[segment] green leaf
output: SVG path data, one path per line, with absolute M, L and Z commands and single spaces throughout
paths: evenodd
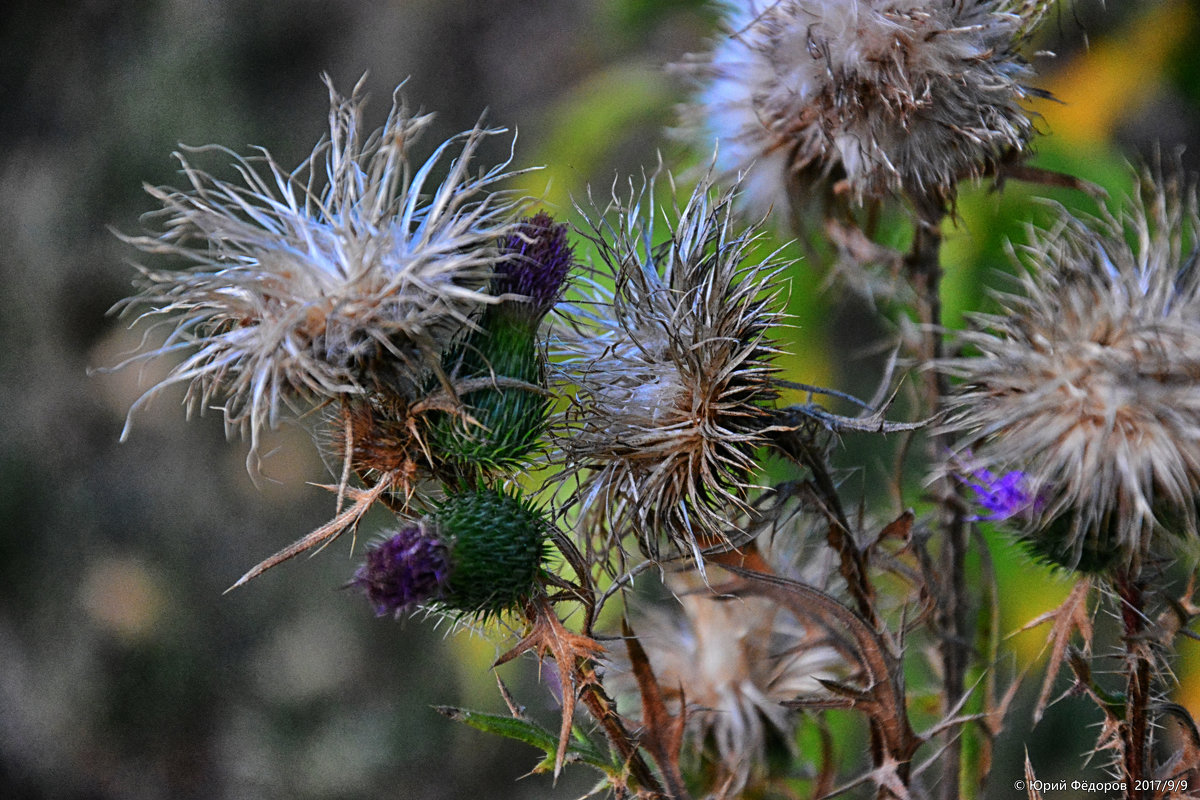
M 523 742 L 545 752 L 547 757 L 534 768 L 534 772 L 545 772 L 552 770 L 558 745 L 558 737 L 536 723 L 529 720 L 503 715 L 475 711 L 449 706 L 434 706 L 435 710 L 447 717 L 484 732 Z M 587 764 L 609 775 L 619 775 L 622 771 L 620 765 L 613 762 L 577 729 L 572 741 L 568 746 L 566 760 Z

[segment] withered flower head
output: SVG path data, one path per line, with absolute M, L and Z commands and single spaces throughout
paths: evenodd
M 1121 560 L 1128 564 L 1147 551 L 1155 525 L 1177 534 L 1196 533 L 1196 496 L 1200 488 L 1200 272 L 1196 265 L 1200 229 L 1194 185 L 1181 177 L 1141 174 L 1138 195 L 1121 210 L 1085 220 L 1063 211 L 1053 228 L 1034 232 L 1031 244 L 1023 249 L 1022 293 L 1000 296 L 1001 312 L 974 318 L 974 328 L 961 336 L 975 354 L 946 361 L 941 368 L 962 379 L 948 427 L 964 435 L 975 475 L 1017 471 L 1015 481 L 1026 500 L 1017 517 L 1038 553 L 1067 566 L 1093 570 Z
M 750 260 L 755 231 L 737 227 L 731 215 L 732 191 L 713 197 L 709 183 L 698 185 L 683 209 L 660 209 L 669 227 L 665 240 L 656 239 L 652 185 L 627 203 L 615 201 L 615 212 L 594 222 L 594 241 L 601 259 L 598 280 L 611 281 L 611 296 L 597 284 L 597 296 L 577 305 L 578 334 L 564 343 L 570 354 L 567 379 L 578 387 L 569 417 L 574 424 L 561 440 L 568 460 L 567 476 L 580 481 L 579 493 L 596 528 L 611 544 L 634 532 L 652 553 L 659 537 L 667 537 L 687 553 L 724 539 L 731 518 L 743 505 L 756 465 L 753 453 L 771 422 L 767 408 L 776 396 L 771 384 L 773 346 L 768 329 L 782 320 L 777 309 L 781 263 L 772 255 L 754 264 Z
M 827 180 L 856 203 L 902 192 L 924 200 L 952 201 L 959 180 L 979 175 L 1008 153 L 1024 149 L 1034 127 L 1021 102 L 1036 92 L 1025 85 L 1033 73 L 1018 51 L 1050 4 L 1049 0 L 731 0 L 725 2 L 724 35 L 695 69 L 703 87 L 686 113 L 694 141 L 707 153 L 718 142 L 717 167 L 727 174 L 745 173 L 746 202 L 758 212 L 785 204 L 803 184 Z
M 412 114 L 396 100 L 382 129 L 366 136 L 361 129 L 362 96 L 341 97 L 331 88 L 330 134 L 296 170 L 283 169 L 266 150 L 244 158 L 216 146 L 177 154 L 190 189 L 147 188 L 163 208 L 153 214 L 162 232 L 128 240 L 146 252 L 178 257 L 192 266 L 176 272 L 139 268 L 141 294 L 122 303 L 123 308 L 146 308 L 141 318 L 160 318 L 170 332 L 163 344 L 132 359 L 141 360 L 183 351 L 188 357 L 135 404 L 135 408 L 170 385 L 186 384 L 189 410 L 221 399 L 227 427 L 248 428 L 255 447 L 261 427 L 273 425 L 281 408 L 362 393 L 381 383 L 409 385 L 449 343 L 480 305 L 490 301 L 487 288 L 500 243 L 512 231 L 513 202 L 491 190 L 507 173 L 507 163 L 476 174 L 470 162 L 483 139 L 503 131 L 478 128 L 447 140 L 417 169 L 410 162 L 410 149 L 432 117 Z M 190 153 L 215 151 L 233 156 L 241 182 L 225 182 L 194 167 Z M 435 185 L 429 176 L 454 150 L 445 179 Z
M 819 680 L 845 677 L 846 664 L 818 626 L 807 627 L 777 603 L 764 598 L 718 596 L 697 573 L 669 575 L 669 585 L 678 595 L 678 603 L 646 609 L 636 616 L 633 625 L 666 701 L 685 704 L 688 736 L 684 751 L 699 762 L 707 783 L 719 791 L 710 796 L 740 797 L 748 785 L 769 777 L 773 765 L 793 764 L 798 715 L 781 703 L 828 694 Z M 632 679 L 623 660 L 618 660 L 605 682 L 621 693 L 632 693 Z

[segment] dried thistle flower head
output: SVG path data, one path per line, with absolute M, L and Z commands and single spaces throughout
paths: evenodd
M 756 465 L 753 453 L 771 424 L 773 343 L 768 330 L 782 320 L 777 309 L 781 265 L 774 254 L 756 263 L 750 261 L 755 230 L 737 227 L 731 215 L 732 191 L 712 197 L 707 181 L 696 187 L 683 209 L 662 210 L 668 226 L 667 239 L 656 243 L 652 183 L 628 202 L 615 201 L 615 212 L 594 222 L 594 241 L 601 259 L 599 274 L 614 285 L 610 296 L 597 285 L 597 296 L 577 306 L 578 335 L 563 344 L 570 352 L 566 376 L 577 388 L 569 419 L 573 423 L 561 439 L 569 463 L 564 475 L 581 482 L 579 493 L 599 534 L 611 545 L 635 531 L 652 553 L 658 551 L 658 537 L 666 537 L 688 553 L 724 539 L 732 518 L 743 506 Z
M 1024 149 L 1033 132 L 1032 122 L 1019 103 L 1035 91 L 1025 85 L 1033 73 L 1018 51 L 1051 3 L 1047 0 L 728 0 L 725 5 L 725 34 L 695 69 L 703 88 L 685 114 L 695 140 L 707 153 L 718 140 L 717 167 L 728 175 L 745 173 L 746 201 L 758 214 L 773 205 L 783 208 L 803 184 L 827 180 L 856 203 L 902 192 L 922 200 L 953 201 L 958 180 L 978 176 L 1010 153 Z
M 248 427 L 254 452 L 262 426 L 273 425 L 282 407 L 360 394 L 382 384 L 403 392 L 423 379 L 422 370 L 436 366 L 436 357 L 482 304 L 491 301 L 486 290 L 500 242 L 512 231 L 513 202 L 491 189 L 507 175 L 507 163 L 473 175 L 470 162 L 483 139 L 503 131 L 478 128 L 447 140 L 414 171 L 409 151 L 432 117 L 412 114 L 396 100 L 382 129 L 366 136 L 361 129 L 363 100 L 358 90 L 347 100 L 331 87 L 330 134 L 296 170 L 283 169 L 266 150 L 246 158 L 214 146 L 177 154 L 190 185 L 188 190 L 146 189 L 160 204 L 161 234 L 128 238 L 143 251 L 177 257 L 193 265 L 179 272 L 139 268 L 141 293 L 121 304 L 125 309 L 149 307 L 140 318 L 159 318 L 171 330 L 163 344 L 130 360 L 142 360 L 181 351 L 190 355 L 134 405 L 134 409 L 170 385 L 186 384 L 189 410 L 222 398 L 227 428 Z M 229 183 L 193 167 L 189 153 L 210 150 L 232 155 L 242 182 Z M 433 186 L 429 175 L 456 148 L 445 179 Z
M 732 598 L 715 594 L 696 572 L 668 575 L 669 585 L 677 595 L 678 603 L 646 609 L 635 618 L 634 627 L 666 700 L 686 705 L 687 753 L 697 760 L 714 797 L 741 797 L 748 786 L 768 778 L 782 763 L 794 770 L 797 713 L 781 703 L 828 694 L 819 680 L 837 678 L 847 671 L 844 659 L 826 642 L 819 626 L 807 627 L 776 603 L 765 598 Z M 633 689 L 625 663 L 618 662 L 606 681 L 621 692 Z
M 1181 177 L 1142 173 L 1137 196 L 1124 209 L 1085 220 L 1063 211 L 1053 228 L 1034 232 L 1032 243 L 1023 249 L 1022 293 L 1002 295 L 1000 314 L 976 316 L 973 329 L 962 334 L 962 341 L 978 353 L 945 361 L 943 370 L 962 379 L 948 427 L 965 435 L 974 470 L 1017 470 L 1025 503 L 1018 517 L 1037 552 L 1065 566 L 1096 570 L 1115 563 L 1132 564 L 1147 551 L 1155 524 L 1175 534 L 1196 533 L 1196 499 L 1200 486 L 1200 269 L 1196 269 L 1200 230 L 1194 184 Z

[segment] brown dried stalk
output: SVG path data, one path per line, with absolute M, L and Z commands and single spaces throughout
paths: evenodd
M 814 621 L 831 634 L 830 644 L 840 649 L 848 662 L 860 666 L 864 686 L 860 687 L 833 681 L 821 681 L 835 695 L 827 700 L 811 701 L 801 700 L 785 704 L 797 708 L 832 707 L 854 708 L 865 712 L 870 725 L 872 757 L 875 768 L 869 776 L 887 797 L 908 798 L 912 767 L 912 759 L 924 740 L 914 732 L 908 719 L 902 664 L 890 639 L 860 616 L 824 592 L 797 582 L 744 569 L 726 564 L 725 569 L 738 577 L 719 589 L 733 595 L 763 597 L 772 600 L 799 618 Z
M 942 511 L 941 585 L 933 587 L 939 598 L 934 622 L 939 636 L 943 678 L 943 709 L 948 712 L 959 705 L 964 694 L 972 637 L 969 628 L 969 613 L 965 563 L 968 531 L 957 482 L 943 475 L 931 489 Z M 906 273 L 917 297 L 917 308 L 922 334 L 918 359 L 927 368 L 943 357 L 940 287 L 941 222 L 948 215 L 944 202 L 918 198 L 913 201 L 917 218 L 911 250 L 905 258 Z M 947 740 L 946 771 L 941 782 L 942 795 L 947 800 L 955 800 L 959 796 L 962 743 L 957 735 Z M 948 378 L 940 370 L 925 369 L 925 396 L 929 413 L 936 415 L 949 391 Z M 933 434 L 928 441 L 931 461 L 936 464 L 951 444 L 945 435 Z

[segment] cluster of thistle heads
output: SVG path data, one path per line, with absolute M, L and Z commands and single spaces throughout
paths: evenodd
M 653 178 L 578 210 L 586 221 L 577 232 L 503 187 L 512 165 L 479 166 L 479 144 L 504 131 L 480 127 L 448 139 L 422 161 L 413 158 L 429 119 L 395 101 L 382 130 L 363 134 L 360 96 L 331 93 L 330 134 L 297 169 L 284 169 L 266 152 L 235 160 L 240 183 L 222 181 L 192 165 L 203 149 L 178 155 L 189 189 L 149 189 L 160 205 L 157 233 L 129 238 L 140 250 L 187 262 L 185 270 L 140 269 L 140 293 L 123 304 L 167 328 L 163 343 L 132 358 L 183 357 L 133 408 L 178 383 L 190 410 L 218 406 L 228 427 L 248 434 L 253 471 L 262 430 L 323 408 L 316 437 L 337 467 L 338 513 L 331 522 L 249 574 L 350 529 L 378 501 L 396 512 L 399 527 L 371 549 L 354 579 L 381 615 L 431 608 L 481 617 L 518 609 L 553 581 L 549 540 L 586 554 L 584 568 L 616 573 L 634 548 L 653 559 L 682 554 L 702 567 L 709 548 L 728 547 L 759 494 L 761 452 L 793 418 L 778 408 L 777 333 L 789 261 L 759 246 L 762 216 L 818 206 L 830 215 L 880 201 L 906 203 L 922 221 L 932 209 L 951 210 L 961 181 L 994 176 L 1025 158 L 1036 126 L 1022 102 L 1039 94 L 1022 50 L 1051 4 L 1048 0 L 753 0 L 725 3 L 725 31 L 709 53 L 686 66 L 700 84 L 684 129 L 703 152 L 718 142 L 713 170 L 694 187 L 660 204 Z M 941 467 L 976 495 L 975 519 L 1010 525 L 1038 555 L 1071 570 L 1135 569 L 1180 536 L 1196 536 L 1200 482 L 1200 229 L 1194 185 L 1174 169 L 1141 171 L 1135 198 L 1087 219 L 1066 212 L 1014 253 L 1019 285 L 957 337 L 959 352 L 932 365 L 957 383 L 936 429 L 959 442 Z M 533 475 L 549 475 L 558 506 L 550 508 L 525 495 Z M 805 422 L 835 429 L 834 416 L 810 406 Z M 753 718 L 775 720 L 776 707 Z
M 260 435 L 283 417 L 325 410 L 314 436 L 339 468 L 338 517 L 306 540 L 305 549 L 354 526 L 370 504 L 381 501 L 399 514 L 403 529 L 371 552 L 356 579 L 382 614 L 438 604 L 459 612 L 487 614 L 511 609 L 536 590 L 553 516 L 523 497 L 518 482 L 531 470 L 551 465 L 569 477 L 600 549 L 622 548 L 631 536 L 656 553 L 662 541 L 692 551 L 724 537 L 729 516 L 746 503 L 755 447 L 762 444 L 772 398 L 769 329 L 779 321 L 779 265 L 774 256 L 751 262 L 754 234 L 736 225 L 731 194 L 701 183 L 684 208 L 655 208 L 653 179 L 594 213 L 591 233 L 602 262 L 585 270 L 576 260 L 566 226 L 495 184 L 516 174 L 507 163 L 485 169 L 474 163 L 480 141 L 503 131 L 478 128 L 444 142 L 419 166 L 411 156 L 429 116 L 413 116 L 396 101 L 382 130 L 363 135 L 360 96 L 341 97 L 331 88 L 330 134 L 299 169 L 285 170 L 267 153 L 235 160 L 241 183 L 226 182 L 194 167 L 191 154 L 179 155 L 190 190 L 149 189 L 162 204 L 160 234 L 129 238 L 140 250 L 183 258 L 191 266 L 178 272 L 139 267 L 141 293 L 122 304 L 169 328 L 164 342 L 130 361 L 182 352 L 186 356 L 132 410 L 174 384 L 185 385 L 188 409 L 218 405 L 228 428 L 247 432 L 252 470 L 257 470 Z M 545 322 L 571 281 L 580 289 L 553 326 Z M 669 223 L 665 238 L 655 227 L 661 210 Z

